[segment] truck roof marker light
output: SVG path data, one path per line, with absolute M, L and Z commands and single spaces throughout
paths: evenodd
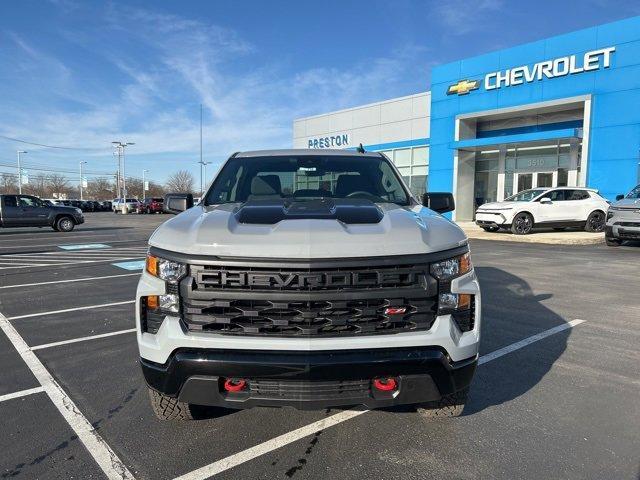
M 374 388 L 380 391 L 393 391 L 397 390 L 398 384 L 395 378 L 390 377 L 386 378 L 377 378 L 373 380 L 373 384 Z
M 225 391 L 230 392 L 239 392 L 245 389 L 247 385 L 246 380 L 242 379 L 226 379 L 224 382 L 224 387 Z

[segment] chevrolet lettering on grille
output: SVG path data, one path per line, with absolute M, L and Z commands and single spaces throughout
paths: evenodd
M 275 289 L 317 289 L 328 288 L 361 287 L 405 286 L 417 284 L 419 272 L 408 269 L 397 270 L 356 272 L 286 273 L 243 272 L 233 271 L 208 271 L 200 281 L 209 287 L 214 288 L 225 288 L 259 287 Z

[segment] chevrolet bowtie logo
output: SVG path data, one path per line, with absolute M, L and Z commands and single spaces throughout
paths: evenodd
M 448 88 L 447 93 L 449 95 L 457 94 L 462 95 L 468 94 L 471 90 L 475 90 L 479 88 L 480 81 L 476 80 L 462 80 L 457 83 L 452 85 Z

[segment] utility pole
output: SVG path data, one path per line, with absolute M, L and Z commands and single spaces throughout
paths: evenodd
M 204 196 L 203 195 L 203 166 L 206 170 L 206 167 L 204 167 L 203 156 L 203 108 L 201 103 L 200 105 L 200 162 L 199 160 L 200 166 L 200 197 Z
M 80 199 L 82 202 L 83 198 L 83 185 L 84 181 L 83 176 L 83 169 L 82 165 L 88 163 L 85 161 L 81 161 L 79 162 L 80 180 L 80 188 L 79 186 L 80 194 Z
M 18 178 L 19 194 L 22 194 L 22 173 L 21 158 L 21 154 L 25 154 L 29 152 L 25 151 L 19 150 L 17 151 L 18 163 Z
M 142 201 L 144 202 L 146 198 L 146 186 L 145 175 L 148 170 L 144 169 L 143 168 L 142 175 L 142 187 L 143 199 Z
M 127 193 L 126 189 L 125 170 L 125 149 L 127 146 L 136 145 L 132 142 L 112 141 L 112 145 L 117 148 L 119 160 L 122 159 L 122 197 L 123 201 L 122 203 L 123 209 L 124 213 L 126 209 L 126 201 Z
M 113 152 L 114 157 L 117 158 L 118 165 L 117 169 L 116 182 L 116 198 L 121 198 L 120 184 L 121 168 L 120 152 L 118 147 L 117 152 Z

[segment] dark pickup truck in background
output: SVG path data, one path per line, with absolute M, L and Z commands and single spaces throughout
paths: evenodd
M 49 205 L 37 197 L 29 195 L 0 195 L 0 227 L 4 228 L 21 227 L 43 227 L 48 226 L 57 231 L 68 232 L 73 230 L 76 225 L 84 223 L 84 216 L 79 208 L 57 205 Z

